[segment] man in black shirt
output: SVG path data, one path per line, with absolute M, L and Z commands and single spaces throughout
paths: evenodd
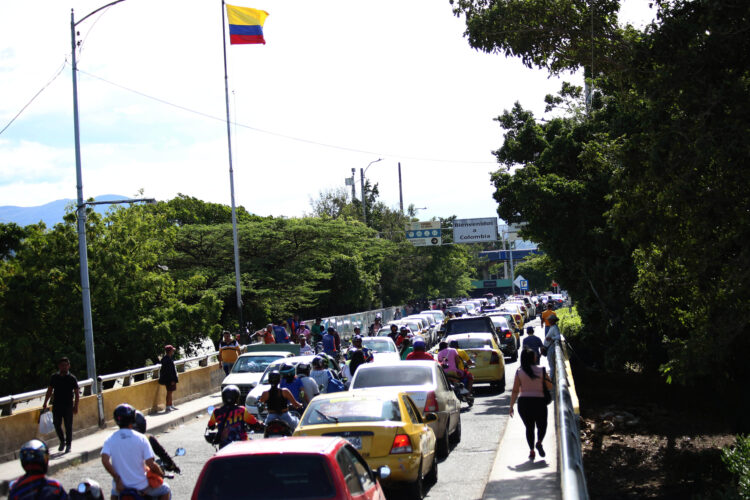
M 44 401 L 42 411 L 46 411 L 48 402 L 52 395 L 52 409 L 54 426 L 60 443 L 57 451 L 71 452 L 73 415 L 77 414 L 79 401 L 79 391 L 76 377 L 69 372 L 70 364 L 68 357 L 62 357 L 58 362 L 58 372 L 52 375 Z M 65 427 L 65 432 L 63 433 L 63 422 Z

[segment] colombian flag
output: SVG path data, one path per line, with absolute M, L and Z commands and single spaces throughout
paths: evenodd
M 230 44 L 265 44 L 263 33 L 263 25 L 268 15 L 266 11 L 249 8 L 233 6 L 226 4 L 229 27 L 230 39 Z

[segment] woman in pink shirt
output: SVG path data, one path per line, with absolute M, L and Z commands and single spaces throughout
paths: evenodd
M 516 373 L 511 398 L 509 414 L 513 418 L 516 399 L 518 403 L 518 411 L 526 429 L 526 438 L 530 450 L 529 459 L 533 461 L 535 457 L 534 444 L 534 430 L 537 429 L 537 438 L 536 447 L 541 457 L 546 457 L 542 444 L 547 428 L 547 406 L 544 399 L 543 383 L 548 389 L 552 390 L 552 383 L 547 374 L 545 369 L 536 364 L 536 355 L 533 350 L 526 348 L 521 353 L 520 367 Z

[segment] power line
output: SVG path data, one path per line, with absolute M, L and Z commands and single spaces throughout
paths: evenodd
M 30 99 L 18 112 L 6 125 L 1 131 L 0 129 L 0 135 L 7 130 L 10 126 L 28 107 L 57 77 L 61 74 L 64 69 L 67 62 L 67 58 L 62 64 L 60 68 L 52 78 Z
M 235 121 L 235 127 L 239 127 L 261 133 L 289 140 L 343 151 L 410 160 L 445 163 L 477 164 L 478 165 L 483 164 L 496 166 L 497 162 L 485 161 L 474 161 L 426 158 L 397 154 L 391 154 L 336 145 L 288 135 L 255 127 Z M 226 118 L 213 115 L 199 111 L 177 104 L 171 102 L 122 85 L 90 73 L 84 71 L 79 68 L 78 72 L 85 75 L 121 89 L 160 103 L 169 106 L 210 119 L 226 123 Z

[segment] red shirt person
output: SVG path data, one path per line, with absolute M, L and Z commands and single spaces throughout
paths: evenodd
M 434 357 L 430 353 L 426 352 L 426 343 L 422 340 L 416 340 L 413 345 L 414 350 L 406 356 L 406 360 L 428 360 L 435 361 Z

